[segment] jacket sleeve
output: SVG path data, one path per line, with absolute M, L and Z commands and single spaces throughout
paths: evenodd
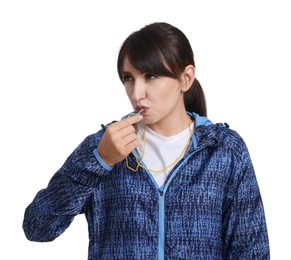
M 28 240 L 43 242 L 51 241 L 63 233 L 73 220 L 76 215 L 82 213 L 86 204 L 89 200 L 93 189 L 98 185 L 99 177 L 104 174 L 107 174 L 108 170 L 103 167 L 94 156 L 93 152 L 97 144 L 93 135 L 86 138 L 67 159 L 64 164 L 54 175 L 45 189 L 39 191 L 30 205 L 26 208 L 23 223 L 23 230 Z
M 234 159 L 234 169 L 232 173 L 233 176 L 230 182 L 228 195 L 224 206 L 223 225 L 224 234 L 223 235 L 223 259 L 261 259 L 265 260 L 270 259 L 269 244 L 265 217 L 264 212 L 263 204 L 255 174 L 248 151 L 244 143 L 242 148 L 237 150 L 237 155 Z

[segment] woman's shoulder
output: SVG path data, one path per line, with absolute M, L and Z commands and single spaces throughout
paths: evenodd
M 218 139 L 218 145 L 221 150 L 225 153 L 229 155 L 237 161 L 237 163 L 242 162 L 250 161 L 250 157 L 248 148 L 246 143 L 242 136 L 236 130 L 232 129 L 229 125 L 224 123 L 225 124 L 217 124 L 213 125 L 213 128 L 216 128 Z
M 231 127 L 228 123 L 215 123 L 217 124 L 213 124 L 212 127 L 216 133 L 218 140 L 225 145 L 233 147 L 242 147 L 246 146 L 246 144 L 243 138 L 238 131 L 232 128 Z

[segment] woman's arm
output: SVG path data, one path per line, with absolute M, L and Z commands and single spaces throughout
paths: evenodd
M 23 223 L 23 228 L 26 236 L 29 240 L 42 242 L 51 241 L 63 233 L 73 220 L 75 215 L 82 213 L 84 206 L 89 199 L 93 189 L 98 186 L 99 176 L 110 172 L 100 164 L 93 153 L 98 140 L 95 134 L 86 138 L 76 149 L 52 178 L 49 183 L 46 189 L 39 191 L 30 205 L 26 208 Z
M 270 258 L 269 245 L 266 223 L 263 205 L 258 185 L 251 161 L 246 146 L 240 153 L 240 158 L 236 158 L 235 167 L 233 173 L 232 186 L 229 190 L 224 209 L 223 223 L 224 233 L 223 239 L 224 241 L 224 249 L 223 251 L 224 259 L 262 259 L 266 260 Z

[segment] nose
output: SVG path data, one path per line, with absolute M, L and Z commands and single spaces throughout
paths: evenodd
M 146 94 L 146 87 L 144 83 L 140 81 L 136 80 L 134 84 L 132 93 L 131 97 L 132 101 L 137 102 L 142 99 L 145 98 Z

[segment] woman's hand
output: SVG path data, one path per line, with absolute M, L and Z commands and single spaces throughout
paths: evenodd
M 133 124 L 137 123 L 143 119 L 142 115 L 136 115 L 134 116 L 128 117 L 112 124 L 107 127 L 105 132 L 97 148 L 98 153 L 104 162 L 109 166 L 113 166 L 127 157 L 129 153 L 133 151 L 138 145 L 138 141 Z

